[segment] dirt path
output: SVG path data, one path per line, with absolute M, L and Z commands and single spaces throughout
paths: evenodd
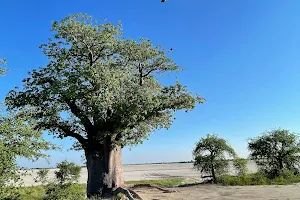
M 300 200 L 300 185 L 276 186 L 242 186 L 228 187 L 212 185 L 203 185 L 191 187 L 177 188 L 175 189 L 179 192 L 175 193 L 164 193 L 160 191 L 155 189 L 143 188 L 139 188 L 135 190 L 144 200 Z

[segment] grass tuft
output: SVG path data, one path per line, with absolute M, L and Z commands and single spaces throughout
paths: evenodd
M 298 183 L 300 182 L 300 177 L 299 175 L 287 176 L 289 177 L 280 176 L 276 178 L 272 179 L 266 178 L 263 174 L 259 173 L 255 173 L 253 174 L 249 174 L 242 176 L 237 177 L 239 176 L 224 175 L 217 178 L 219 184 L 227 186 L 227 185 L 234 186 L 239 185 L 237 186 L 250 185 L 285 185 L 289 184 Z
M 150 180 L 128 181 L 126 181 L 126 184 L 147 184 L 156 185 L 162 187 L 174 187 L 182 184 L 186 179 L 184 178 L 170 178 L 166 179 Z

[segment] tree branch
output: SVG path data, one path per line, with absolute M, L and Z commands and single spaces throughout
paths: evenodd
M 82 136 L 79 134 L 73 132 L 69 126 L 60 124 L 57 124 L 57 128 L 58 128 L 64 132 L 66 137 L 72 137 L 78 140 L 78 141 L 84 148 L 86 145 L 87 140 Z
M 64 99 L 67 104 L 69 107 L 72 113 L 81 120 L 81 122 L 85 128 L 87 133 L 88 133 L 94 130 L 94 127 L 90 120 L 89 120 L 87 116 L 84 115 L 80 109 L 75 103 L 75 101 L 65 97 Z
M 43 123 L 36 127 L 36 129 L 38 129 L 42 127 L 46 129 L 54 129 L 56 128 L 63 132 L 65 137 L 72 137 L 78 140 L 78 141 L 83 147 L 86 146 L 87 141 L 84 137 L 79 134 L 72 131 L 70 126 L 61 122 L 54 122 L 50 123 Z
M 146 73 L 142 75 L 142 77 L 146 77 L 147 76 L 152 72 L 156 70 L 158 70 L 158 68 L 154 68 L 150 70 Z

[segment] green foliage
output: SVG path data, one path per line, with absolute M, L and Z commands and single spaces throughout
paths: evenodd
M 214 172 L 216 176 L 227 173 L 229 168 L 229 161 L 223 157 L 224 158 L 214 158 L 213 156 L 209 155 L 197 155 L 196 157 L 195 155 L 194 166 L 195 168 L 199 170 L 202 174 L 203 175 L 207 175 L 207 174 L 213 177 Z
M 2 75 L 8 70 L 6 69 L 1 67 L 2 65 L 6 65 L 6 61 L 5 60 L 0 58 L 0 75 Z
M 167 52 L 159 46 L 154 47 L 150 40 L 142 39 L 138 41 L 123 39 L 120 24 L 114 25 L 110 23 L 99 24 L 87 15 L 78 14 L 68 16 L 59 22 L 55 21 L 52 25 L 53 36 L 47 44 L 41 45 L 43 52 L 49 59 L 48 65 L 37 70 L 33 70 L 28 78 L 23 80 L 24 84 L 23 89 L 10 91 L 6 99 L 9 109 L 29 107 L 34 110 L 32 117 L 37 119 L 39 127 L 47 130 L 61 137 L 73 137 L 78 140 L 78 148 L 91 147 L 91 142 L 100 144 L 106 137 L 113 143 L 123 146 L 127 145 L 138 144 L 157 128 L 169 128 L 172 122 L 175 111 L 180 110 L 188 111 L 194 108 L 196 103 L 203 103 L 204 99 L 197 95 L 192 94 L 186 87 L 177 82 L 173 85 L 168 86 L 161 84 L 158 80 L 158 75 L 167 72 L 179 71 L 180 67 L 171 59 L 167 56 Z M 61 113 L 67 113 L 67 119 L 61 117 Z M 93 139 L 87 141 L 88 137 Z
M 19 197 L 15 199 L 17 200 L 42 200 L 42 199 L 45 195 L 45 188 L 42 186 L 33 186 L 29 187 L 19 187 L 17 190 L 18 196 Z
M 228 158 L 227 160 L 226 155 L 229 157 L 236 157 L 236 154 L 234 150 L 224 139 L 216 137 L 218 136 L 216 135 L 212 135 L 208 134 L 206 138 L 201 138 L 199 142 L 197 142 L 196 147 L 193 151 L 194 159 L 194 167 L 200 171 L 202 173 L 208 174 L 212 176 L 214 181 L 216 182 L 216 176 L 226 173 L 228 169 L 229 163 Z
M 80 177 L 80 175 L 81 167 L 72 162 L 64 161 L 63 161 L 57 165 L 58 171 L 55 171 L 55 174 L 56 178 L 60 184 L 63 184 L 67 182 L 71 182 L 78 181 L 78 180 Z
M 60 184 L 51 183 L 43 186 L 24 187 L 20 187 L 15 190 L 15 194 L 16 200 L 81 200 L 85 199 L 85 193 L 86 185 L 82 184 L 72 183 Z M 151 184 L 163 187 L 172 187 L 176 186 L 181 185 L 187 180 L 183 178 L 167 178 L 169 179 L 152 180 L 130 181 L 126 181 L 126 184 Z M 122 199 L 123 194 L 118 194 L 117 197 L 112 198 L 111 200 L 118 200 Z M 89 200 L 99 200 L 104 198 L 96 197 Z
M 9 195 L 7 191 L 4 191 L 8 188 L 3 185 L 13 185 L 20 184 L 19 178 L 20 174 L 17 173 L 19 168 L 16 163 L 17 157 L 22 157 L 30 160 L 35 161 L 40 158 L 47 158 L 47 155 L 43 152 L 46 150 L 55 149 L 55 146 L 50 143 L 45 141 L 40 131 L 34 130 L 35 122 L 25 112 L 21 111 L 17 113 L 12 111 L 5 116 L 0 116 L 0 179 L 0 199 L 5 198 L 5 196 Z
M 16 196 L 10 196 L 15 198 L 6 199 L 9 200 L 13 200 L 11 199 L 20 200 L 85 200 L 85 191 L 86 185 L 73 183 L 61 184 L 56 184 L 52 183 L 44 186 L 21 187 L 17 188 L 17 190 L 15 190 L 17 195 Z
M 262 174 L 260 173 L 256 173 L 258 174 L 248 174 L 244 176 L 239 176 L 223 175 L 219 177 L 218 178 L 218 183 L 224 185 L 264 185 L 268 184 L 267 178 Z
M 49 169 L 39 169 L 37 173 L 37 177 L 35 179 L 36 182 L 42 182 L 40 183 L 44 184 L 48 182 L 48 176 L 47 178 L 49 171 Z
M 172 187 L 177 186 L 182 184 L 185 180 L 184 178 L 166 178 L 168 179 L 151 180 L 147 180 L 131 181 L 126 181 L 126 184 L 150 184 L 159 186 L 164 187 Z
M 68 184 L 50 184 L 46 186 L 45 195 L 42 199 L 43 200 L 85 200 L 85 194 L 82 185 L 78 184 L 66 183 Z
M 126 196 L 124 194 L 120 193 L 118 193 L 116 198 L 119 199 L 125 199 Z
M 248 174 L 243 176 L 239 176 L 223 175 L 219 177 L 218 178 L 218 183 L 224 185 L 232 185 L 230 186 L 239 185 L 284 185 L 288 184 L 299 183 L 300 181 L 300 176 L 298 175 L 294 175 L 293 172 L 285 172 L 290 175 L 286 176 L 287 175 L 281 175 L 275 178 L 271 179 L 265 176 L 265 174 L 261 173 Z
M 250 151 L 250 158 L 254 160 L 261 171 L 266 174 L 270 178 L 274 178 L 279 176 L 285 170 L 292 171 L 295 173 L 299 172 L 300 163 L 300 159 L 299 155 L 300 151 L 300 144 L 299 139 L 297 134 L 284 129 L 277 129 L 265 133 L 261 136 L 251 139 L 248 144 L 248 147 Z
M 237 158 L 233 159 L 233 165 L 237 172 L 237 175 L 240 176 L 244 176 L 248 173 L 247 164 L 248 160 L 246 159 L 240 158 Z

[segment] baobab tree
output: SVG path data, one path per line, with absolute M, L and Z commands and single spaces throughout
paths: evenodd
M 175 111 L 180 110 L 192 110 L 197 103 L 203 103 L 204 99 L 199 96 L 188 91 L 187 87 L 182 85 L 178 82 L 169 86 L 161 84 L 158 80 L 158 75 L 167 72 L 179 71 L 180 67 L 166 55 L 166 51 L 159 46 L 154 48 L 150 40 L 143 39 L 139 41 L 123 39 L 120 24 L 114 25 L 110 23 L 99 24 L 87 15 L 78 14 L 69 16 L 58 22 L 53 22 L 52 27 L 54 35 L 47 44 L 41 45 L 43 52 L 49 59 L 48 65 L 33 71 L 29 73 L 29 77 L 23 80 L 24 84 L 23 89 L 10 91 L 6 99 L 9 109 L 30 108 L 36 112 L 31 116 L 38 121 L 38 128 L 47 130 L 61 138 L 68 137 L 76 138 L 78 147 L 84 150 L 85 154 L 88 173 L 87 196 L 102 195 L 112 192 L 116 188 L 123 186 L 123 174 L 121 160 L 121 149 L 125 146 L 140 143 L 158 128 L 169 128 L 172 122 Z

